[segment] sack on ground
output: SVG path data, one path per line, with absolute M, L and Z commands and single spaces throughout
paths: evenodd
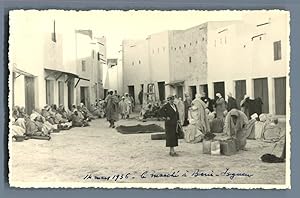
M 220 150 L 222 155 L 224 155 L 228 156 L 236 154 L 237 150 L 236 140 L 233 139 L 230 139 L 226 140 L 220 141 Z
M 151 140 L 165 140 L 166 138 L 166 134 L 165 133 L 162 133 L 158 134 L 152 134 L 151 136 Z
M 211 141 L 210 140 L 206 141 L 208 140 L 203 140 L 202 144 L 203 146 L 203 154 L 211 154 Z

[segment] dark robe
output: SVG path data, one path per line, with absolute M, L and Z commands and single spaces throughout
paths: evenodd
M 214 109 L 213 108 L 214 103 L 213 100 L 208 97 L 201 97 L 201 100 L 207 104 L 207 110 L 208 108 L 210 112 L 213 112 Z
M 174 110 L 169 103 L 166 103 L 160 110 L 160 115 L 165 118 L 170 118 L 170 120 L 165 119 L 165 123 L 166 141 L 166 147 L 173 147 L 178 146 L 177 126 L 179 119 L 179 115 L 178 110 L 175 104 L 174 105 L 176 109 L 176 111 L 174 111 Z
M 140 91 L 138 97 L 139 101 L 142 106 L 143 103 L 143 93 L 144 92 Z
M 108 95 L 106 98 L 106 116 L 108 121 L 117 121 L 119 117 L 119 100 L 117 96 L 113 95 Z
M 228 97 L 227 111 L 229 112 L 230 110 L 234 109 L 238 109 L 236 99 L 232 97 Z
M 261 98 L 258 97 L 253 100 L 249 98 L 246 98 L 244 102 L 241 106 L 244 107 L 246 112 L 244 112 L 250 120 L 251 115 L 254 115 L 252 114 L 257 113 L 259 116 L 262 112 L 262 107 L 263 103 Z

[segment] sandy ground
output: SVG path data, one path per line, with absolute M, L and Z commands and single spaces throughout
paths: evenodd
M 179 141 L 179 147 L 177 147 L 178 157 L 170 157 L 168 154 L 169 150 L 165 146 L 165 140 L 151 140 L 150 134 L 136 134 L 124 135 L 119 133 L 114 129 L 108 128 L 107 122 L 103 119 L 99 119 L 91 122 L 91 126 L 84 128 L 74 128 L 68 131 L 52 134 L 52 138 L 50 141 L 40 140 L 27 140 L 23 142 L 12 142 L 12 148 L 10 152 L 10 183 L 21 182 L 27 183 L 38 182 L 74 182 L 83 183 L 92 182 L 118 182 L 153 183 L 185 183 L 208 184 L 212 183 L 219 184 L 285 184 L 285 163 L 277 164 L 269 164 L 261 162 L 260 156 L 266 153 L 270 153 L 273 147 L 272 143 L 266 143 L 256 140 L 249 140 L 246 147 L 249 151 L 241 151 L 233 156 L 215 156 L 202 154 L 202 143 L 194 144 L 185 143 L 183 139 Z M 145 123 L 134 120 L 120 120 L 117 125 L 128 125 L 156 123 L 163 126 L 163 122 L 147 122 Z M 280 155 L 280 147 L 276 147 L 273 154 Z M 233 174 L 238 174 L 232 178 Z M 225 172 L 228 167 L 229 171 Z

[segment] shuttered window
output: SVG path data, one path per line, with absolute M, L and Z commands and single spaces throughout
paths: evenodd
M 281 41 L 277 41 L 273 43 L 274 53 L 274 61 L 279 60 L 281 60 Z

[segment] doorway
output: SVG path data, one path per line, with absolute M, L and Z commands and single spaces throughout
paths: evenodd
M 30 115 L 34 109 L 35 107 L 35 94 L 34 79 L 33 77 L 29 77 L 25 76 L 25 109 L 27 114 Z
M 68 81 L 68 87 L 67 85 L 68 89 L 68 108 L 71 109 L 71 108 L 74 103 L 74 81 Z
M 282 77 L 280 78 L 276 78 L 274 79 L 275 89 L 275 109 L 276 115 L 286 115 L 286 77 Z
M 182 100 L 184 100 L 183 95 L 183 86 L 179 85 L 180 86 L 176 86 L 176 95 L 179 97 L 177 98 L 182 98 Z
M 216 99 L 216 93 L 220 93 L 224 99 L 225 95 L 225 86 L 224 82 L 214 82 L 214 96 Z
M 89 90 L 89 88 L 84 86 L 81 86 L 80 89 L 80 102 L 84 104 L 85 106 L 89 107 L 90 105 Z
M 57 105 L 64 105 L 64 82 L 62 81 L 58 81 L 58 94 L 59 104 Z
M 159 100 L 161 101 L 165 100 L 165 82 L 158 82 L 158 86 L 159 96 Z
M 261 98 L 263 103 L 262 108 L 262 113 L 269 113 L 269 109 L 268 88 L 268 82 L 267 78 L 261 78 L 257 79 L 254 79 L 254 97 L 256 98 L 260 97 Z
M 46 103 L 47 105 L 51 105 L 54 104 L 54 81 L 52 80 L 46 80 Z
M 195 99 L 196 93 L 196 86 L 189 86 L 192 99 L 193 101 Z
M 131 97 L 132 95 L 134 102 L 135 100 L 135 95 L 134 86 L 132 85 L 133 86 L 128 86 L 128 92 Z M 135 105 L 135 102 L 134 103 Z
M 205 93 L 205 97 L 208 97 L 208 85 L 206 84 L 202 84 L 204 85 L 200 85 L 200 91 L 204 92 Z

